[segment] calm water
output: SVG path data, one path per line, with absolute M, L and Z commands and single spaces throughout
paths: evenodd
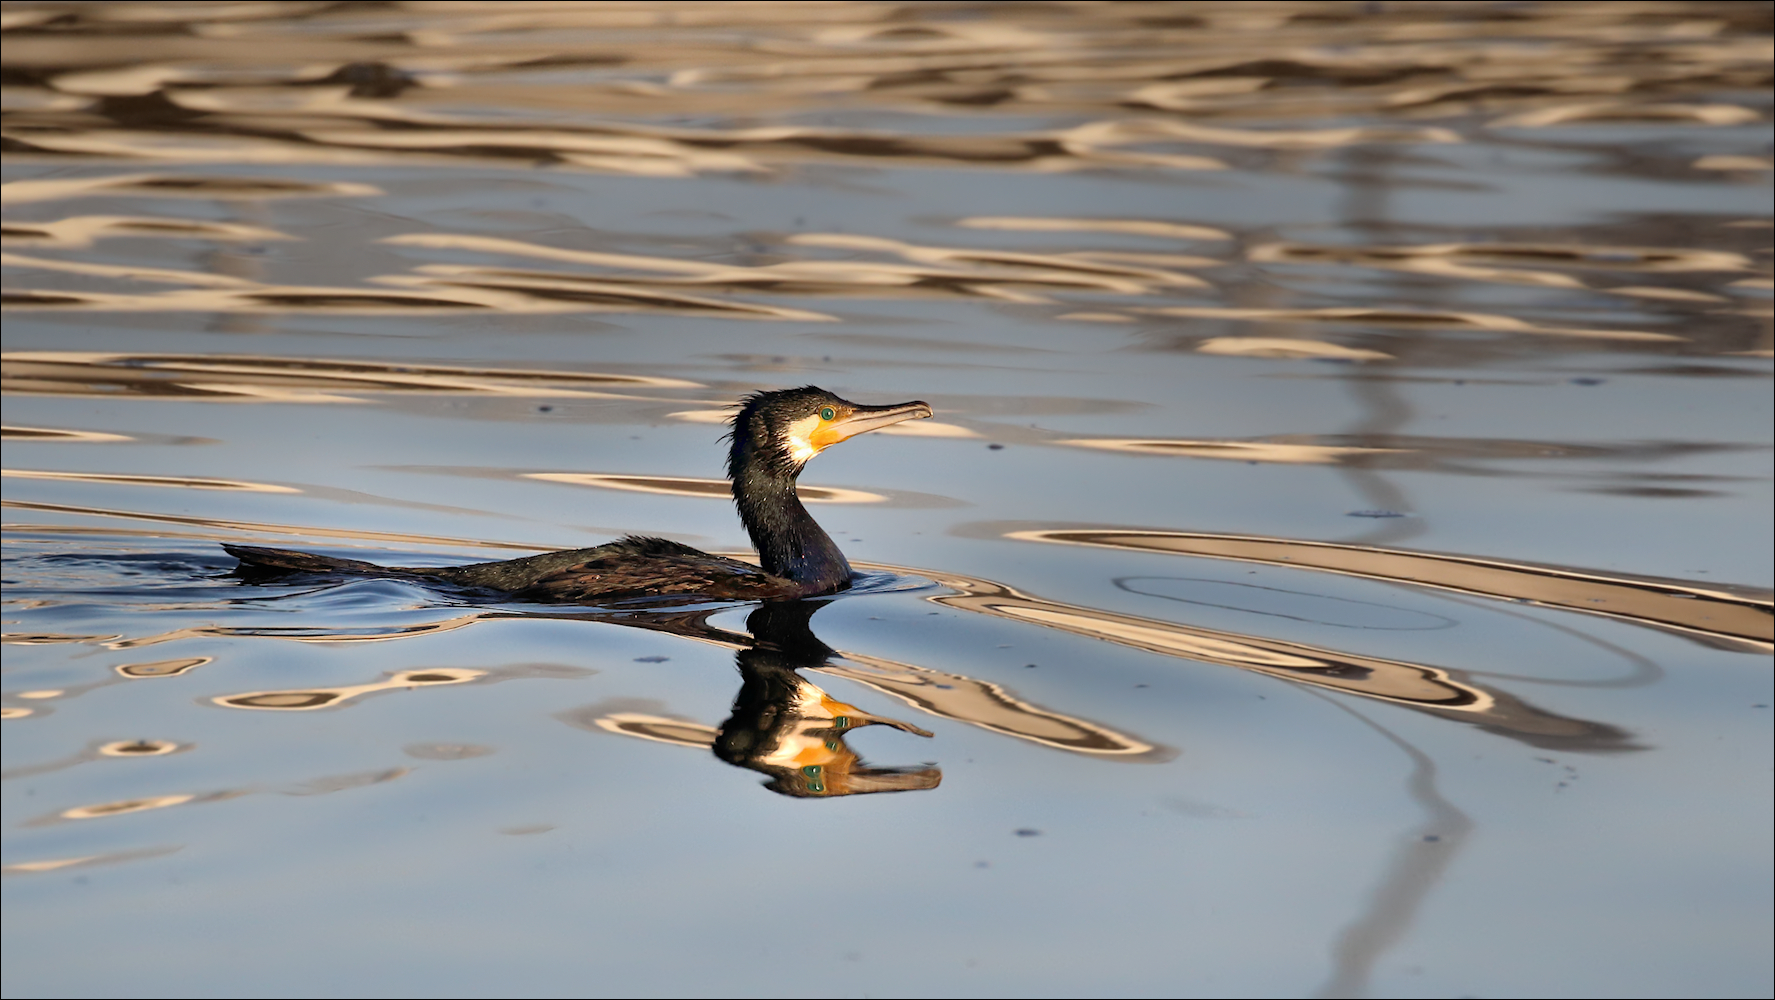
M 641 995 L 1763 996 L 1771 978 L 1771 13 L 1767 4 L 921 3 L 158 6 L 5 4 L 5 990 L 8 996 Z M 928 399 L 938 415 L 833 448 L 802 479 L 810 507 L 867 577 L 849 594 L 804 604 L 594 608 L 480 604 L 404 582 L 299 578 L 247 586 L 217 543 L 238 540 L 404 564 L 499 558 L 641 533 L 745 552 L 721 474 L 720 422 L 744 392 L 813 383 L 868 404 Z

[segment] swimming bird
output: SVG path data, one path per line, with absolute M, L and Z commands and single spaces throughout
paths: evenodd
M 755 393 L 744 398 L 731 424 L 727 469 L 738 514 L 758 553 L 759 565 L 707 553 L 667 539 L 631 536 L 596 547 L 560 551 L 501 561 L 442 567 L 397 567 L 289 550 L 226 544 L 222 548 L 242 561 L 236 572 L 248 577 L 299 572 L 420 580 L 529 601 L 588 604 L 660 596 L 693 596 L 721 600 L 764 600 L 826 595 L 850 587 L 854 573 L 840 549 L 804 508 L 796 492 L 796 479 L 812 456 L 848 438 L 910 419 L 932 417 L 932 408 L 922 400 L 885 406 L 860 406 L 814 386 Z

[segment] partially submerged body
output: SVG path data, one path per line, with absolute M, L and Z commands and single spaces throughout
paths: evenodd
M 702 596 L 719 600 L 762 600 L 804 596 L 798 583 L 765 573 L 757 566 L 660 538 L 630 537 L 592 548 L 562 550 L 509 560 L 444 567 L 389 566 L 282 549 L 226 544 L 223 549 L 241 560 L 242 575 L 302 573 L 408 579 L 542 603 L 580 603 L 614 601 L 657 596 Z
M 597 547 L 557 551 L 515 559 L 450 567 L 393 567 L 290 550 L 226 544 L 224 549 L 241 560 L 240 574 L 250 576 L 301 573 L 412 579 L 524 600 L 554 603 L 599 603 L 651 597 L 705 597 L 716 600 L 764 600 L 824 595 L 848 588 L 854 573 L 842 553 L 802 506 L 794 484 L 807 460 L 823 449 L 855 435 L 909 419 L 929 417 L 932 409 L 921 401 L 882 407 L 861 406 L 814 387 L 758 393 L 746 399 L 734 419 L 728 469 L 736 506 L 761 560 L 759 565 L 714 555 L 665 539 L 632 536 Z

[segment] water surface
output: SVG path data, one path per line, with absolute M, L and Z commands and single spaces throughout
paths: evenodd
M 1376 995 L 1766 995 L 1770 990 L 1771 14 L 1759 4 L 615 4 L 150 6 L 5 4 L 5 978 L 8 995 Z M 246 585 L 218 543 L 270 544 L 403 565 L 495 559 L 649 533 L 736 554 L 749 548 L 721 480 L 721 423 L 743 393 L 810 383 L 866 404 L 928 399 L 938 416 L 854 440 L 811 463 L 801 493 L 864 576 L 850 593 L 800 604 L 580 607 L 485 603 L 404 581 L 301 578 Z

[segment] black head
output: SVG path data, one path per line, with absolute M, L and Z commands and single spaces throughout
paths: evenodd
M 740 409 L 733 419 L 728 467 L 729 477 L 737 481 L 744 470 L 762 470 L 774 476 L 794 478 L 811 457 L 830 446 L 859 434 L 906 420 L 933 416 L 931 407 L 922 400 L 886 406 L 866 406 L 853 403 L 815 386 L 755 393 L 742 400 Z

